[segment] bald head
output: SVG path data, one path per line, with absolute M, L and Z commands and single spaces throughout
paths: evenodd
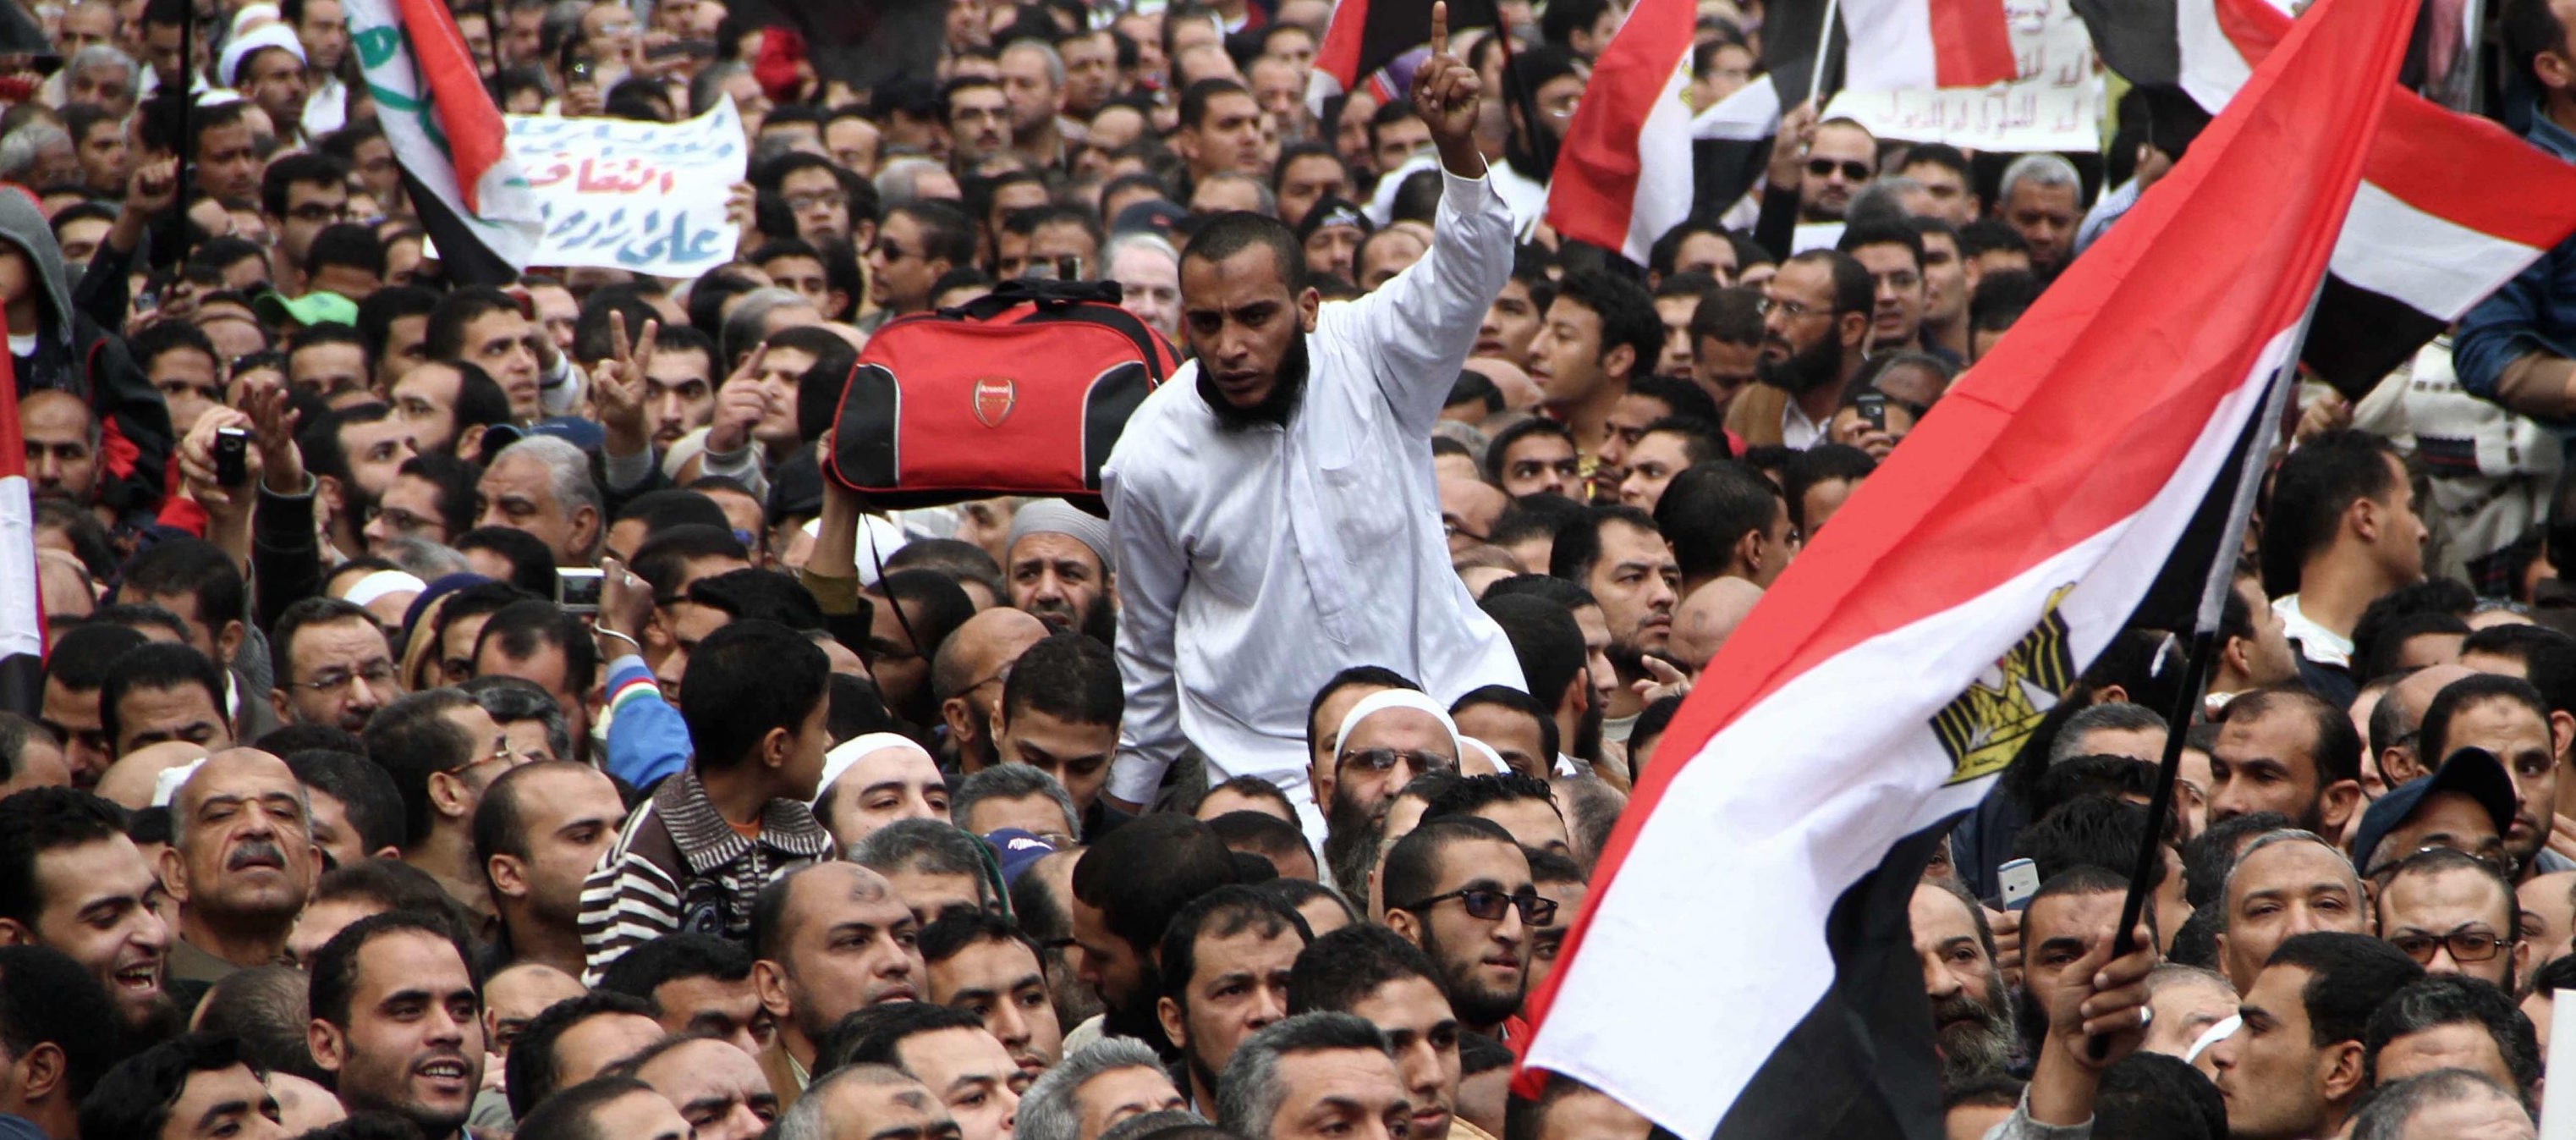
M 933 688 L 941 699 L 965 695 L 967 690 L 984 682 L 1050 633 L 1043 621 L 1024 611 L 1005 607 L 995 607 L 981 611 L 958 627 L 939 647 L 934 662 Z
M 1439 480 L 1438 490 L 1444 522 L 1450 524 L 1452 547 L 1482 543 L 1491 534 L 1494 524 L 1509 503 L 1508 497 L 1499 489 L 1481 480 L 1447 477 Z
M 213 753 L 187 779 L 174 794 L 171 805 L 175 818 L 191 818 L 212 799 L 249 788 L 282 789 L 291 794 L 300 806 L 304 798 L 300 784 L 282 758 L 256 748 L 238 747 Z
M 174 844 L 162 854 L 162 878 L 180 904 L 183 928 L 202 920 L 273 940 L 280 952 L 319 874 L 320 854 L 311 841 L 308 802 L 303 787 L 282 759 L 255 748 L 232 748 L 213 754 L 180 787 L 170 803 Z M 273 957 L 256 947 L 243 953 Z
M 151 806 L 159 779 L 163 772 L 195 762 L 208 756 L 204 746 L 181 740 L 170 740 L 128 751 L 105 770 L 94 790 L 97 794 L 130 810 L 139 810 Z
M 1506 408 L 1513 410 L 1525 410 L 1540 404 L 1543 394 L 1539 386 L 1524 369 L 1507 360 L 1482 356 L 1469 359 L 1462 365 L 1465 370 L 1479 374 L 1494 384 L 1503 396 Z
M 1747 579 L 1730 576 L 1712 580 L 1690 593 L 1674 611 L 1669 651 L 1693 672 L 1701 671 L 1761 598 L 1764 590 Z

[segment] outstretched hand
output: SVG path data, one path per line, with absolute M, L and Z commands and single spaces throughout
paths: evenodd
M 1411 89 L 1417 112 L 1430 130 L 1444 166 L 1452 173 L 1467 177 L 1481 177 L 1487 167 L 1474 139 L 1481 103 L 1481 77 L 1450 51 L 1445 0 L 1435 0 L 1431 11 L 1430 55 L 1417 69 Z

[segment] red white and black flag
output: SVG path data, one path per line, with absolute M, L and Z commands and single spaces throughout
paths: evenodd
M 1639 265 L 1648 264 L 1652 245 L 1664 232 L 1690 217 L 1695 192 L 1691 110 L 1683 96 L 1689 83 L 1695 8 L 1690 0 L 1638 0 L 1599 58 L 1558 155 L 1550 185 L 1546 220 L 1560 235 L 1620 252 Z
M 2393 98 L 2376 138 L 2302 358 L 2310 368 L 2349 397 L 2357 400 L 2453 322 L 2576 229 L 2576 167 L 2538 150 L 2488 118 L 2450 111 L 2403 89 Z M 2074 0 L 2106 64 L 2139 87 L 2178 89 L 2212 114 L 2227 106 L 2258 64 L 2287 36 L 2293 20 L 2267 0 L 2166 0 L 2148 3 Z
M 449 279 L 464 284 L 505 284 L 527 266 L 543 232 L 541 213 L 525 177 L 507 151 L 505 124 L 446 5 L 438 0 L 347 0 L 346 16 L 361 72 L 404 180 L 405 188 Z
M 1857 494 L 1730 639 L 1676 719 L 1653 766 L 1601 858 L 1592 895 L 1546 992 L 1526 1064 L 1581 1078 L 1686 1138 L 1937 1137 L 1942 1134 L 1929 1004 L 1907 930 L 1907 903 L 1930 846 L 1978 800 L 2082 669 L 2128 624 L 2201 509 L 2215 494 L 2244 511 L 2240 443 L 2284 384 L 2404 53 L 2416 0 L 2320 0 L 2157 189 L 2068 270 Z
M 1432 0 L 1337 0 L 1313 63 L 1315 71 L 1331 77 L 1342 91 L 1356 91 L 1361 82 L 1406 60 L 1416 64 L 1427 56 Z M 1449 32 L 1499 26 L 1500 18 L 1496 0 L 1452 0 L 1446 12 Z M 1384 102 L 1398 98 L 1410 90 L 1411 70 L 1400 68 L 1376 94 Z M 1486 92 L 1486 99 L 1503 98 L 1504 92 Z
M 2003 0 L 1839 0 L 1840 22 L 1847 36 L 1842 89 L 1855 90 L 1980 87 L 2016 78 L 2019 66 L 2011 44 Z
M 0 356 L 0 709 L 34 717 L 40 710 L 45 639 L 35 544 L 31 484 L 25 468 L 26 455 L 19 421 L 17 385 L 11 361 Z

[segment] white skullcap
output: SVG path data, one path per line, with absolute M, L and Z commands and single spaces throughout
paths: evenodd
M 1346 714 L 1336 735 L 1336 757 L 1346 747 L 1355 728 L 1368 717 L 1387 710 L 1400 708 L 1421 711 L 1435 718 L 1450 737 L 1454 756 L 1463 759 L 1468 751 L 1448 711 L 1421 691 L 1406 689 L 1389 689 L 1376 692 L 1363 699 Z
M 895 750 L 911 751 L 936 764 L 929 752 L 912 739 L 895 733 L 881 732 L 860 735 L 828 751 L 814 801 L 817 805 L 828 794 L 834 783 L 860 760 L 877 752 Z
M 401 570 L 381 570 L 366 575 L 352 584 L 342 596 L 343 600 L 362 607 L 389 595 L 407 592 L 417 594 L 426 590 L 427 584 L 417 576 Z
M 1488 744 L 1475 737 L 1459 737 L 1466 747 L 1459 759 L 1459 774 L 1467 776 L 1497 775 L 1509 769 L 1499 753 Z M 1485 765 L 1481 770 L 1477 767 L 1480 763 Z
M 240 84 L 239 67 L 252 55 L 259 51 L 274 48 L 288 51 L 301 64 L 307 61 L 302 44 L 293 30 L 281 24 L 271 22 L 236 38 L 224 48 L 220 58 L 218 72 L 227 87 L 238 88 Z
M 166 807 L 170 805 L 178 792 L 205 762 L 204 757 L 185 764 L 165 769 L 156 776 L 150 807 Z

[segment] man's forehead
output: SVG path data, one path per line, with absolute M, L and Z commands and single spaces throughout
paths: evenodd
M 2086 927 L 2100 925 L 2115 926 L 2118 912 L 2124 901 L 2124 892 L 2106 890 L 2058 893 L 2037 898 L 2026 908 L 2024 922 L 2029 941 L 2036 942 L 2050 935 L 2073 935 L 2089 933 Z
M 2488 874 L 2470 867 L 2448 866 L 2435 869 L 2404 872 L 2392 878 L 2385 890 L 2384 906 L 2394 909 L 2427 906 L 2451 907 L 2462 904 L 2500 907 L 2511 913 L 2515 904 L 2505 885 Z
M 2240 898 L 2253 892 L 2310 891 L 2327 887 L 2356 888 L 2357 879 L 2349 863 L 2320 843 L 2304 840 L 2278 842 L 2253 851 L 2241 858 L 2230 882 L 2232 894 Z
M 249 749 L 236 749 L 215 754 L 203 763 L 182 787 L 182 795 L 192 809 L 215 795 L 263 795 L 280 792 L 299 796 L 301 786 L 283 760 L 268 753 Z
M 1527 859 L 1515 843 L 1491 838 L 1479 837 L 1450 842 L 1438 853 L 1445 889 L 1456 889 L 1457 883 L 1480 878 L 1496 879 L 1515 886 L 1530 880 Z

